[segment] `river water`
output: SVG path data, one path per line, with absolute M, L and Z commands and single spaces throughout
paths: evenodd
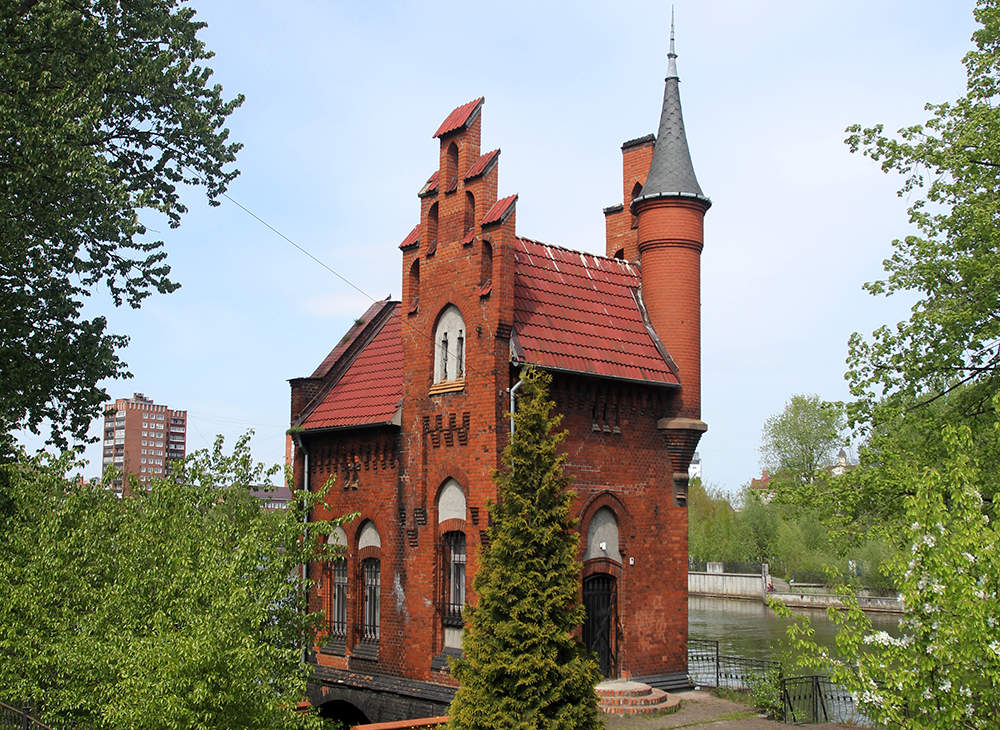
M 792 668 L 798 653 L 791 644 L 786 633 L 788 622 L 776 616 L 762 601 L 689 596 L 689 638 L 719 641 L 719 654 L 780 661 L 786 668 Z M 825 609 L 793 609 L 796 614 L 808 616 L 815 632 L 814 641 L 836 653 L 836 627 L 827 615 Z M 875 630 L 883 630 L 894 636 L 899 635 L 897 614 L 870 613 L 869 617 Z

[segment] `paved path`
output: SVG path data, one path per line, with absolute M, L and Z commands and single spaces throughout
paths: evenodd
M 776 730 L 793 726 L 760 718 L 754 708 L 739 703 L 721 699 L 705 690 L 671 693 L 681 698 L 681 709 L 674 714 L 655 716 L 635 716 L 627 717 L 605 716 L 606 730 L 657 730 L 661 728 L 703 728 L 707 730 Z M 811 730 L 842 730 L 850 726 L 839 724 L 827 723 L 807 726 Z

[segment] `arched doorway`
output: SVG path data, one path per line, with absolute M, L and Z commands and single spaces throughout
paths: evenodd
M 347 701 L 343 700 L 332 700 L 322 704 L 318 708 L 318 714 L 322 718 L 341 722 L 341 727 L 345 730 L 356 725 L 369 724 L 370 720 L 359 708 Z
M 586 615 L 583 627 L 583 641 L 586 647 L 597 655 L 601 675 L 605 677 L 617 676 L 617 659 L 616 655 L 618 618 L 617 605 L 617 580 L 613 575 L 605 573 L 595 573 L 583 580 L 583 599 Z

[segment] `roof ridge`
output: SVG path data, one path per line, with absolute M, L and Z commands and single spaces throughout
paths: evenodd
M 604 254 L 598 254 L 578 249 L 572 249 L 567 247 L 549 243 L 518 234 L 514 238 L 531 243 L 565 251 L 576 254 L 581 254 L 613 262 L 622 265 L 635 266 L 635 262 L 630 262 L 623 259 L 618 259 L 613 257 L 609 257 Z

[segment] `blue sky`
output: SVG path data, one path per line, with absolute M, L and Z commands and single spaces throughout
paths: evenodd
M 400 242 L 419 219 L 417 191 L 438 163 L 434 130 L 454 107 L 483 95 L 483 150 L 502 147 L 499 194 L 518 194 L 518 233 L 561 246 L 604 253 L 603 207 L 621 201 L 621 142 L 655 131 L 663 91 L 671 5 L 645 2 L 383 3 L 195 0 L 199 18 L 210 24 L 200 35 L 217 54 L 210 64 L 227 94 L 244 93 L 247 101 L 230 119 L 231 136 L 245 144 L 229 195 L 364 292 L 350 287 L 228 201 L 210 209 L 196 190 L 186 197 L 191 211 L 176 231 L 159 225 L 180 291 L 148 299 L 140 311 L 115 310 L 104 291 L 94 292 L 87 313 L 106 313 L 113 331 L 132 336 L 125 355 L 135 379 L 105 384 L 112 399 L 138 392 L 189 414 L 188 450 L 207 447 L 218 432 L 230 442 L 250 427 L 255 458 L 271 464 L 282 460 L 289 407 L 288 378 L 309 375 L 371 300 L 400 295 Z M 795 393 L 816 393 L 828 400 L 846 399 L 845 364 L 847 337 L 907 317 L 910 300 L 872 298 L 860 286 L 879 277 L 892 240 L 908 233 L 904 201 L 895 195 L 899 181 L 843 145 L 846 125 L 884 123 L 888 130 L 925 120 L 924 103 L 952 100 L 964 92 L 963 57 L 975 28 L 970 1 L 692 2 L 675 4 L 681 94 L 690 149 L 700 185 L 715 204 L 707 214 L 703 268 L 703 418 L 710 426 L 700 445 L 706 480 L 733 491 L 759 473 L 757 448 L 763 423 Z M 100 472 L 100 449 L 90 447 L 87 477 Z M 28 448 L 39 448 L 45 439 L 25 436 Z

